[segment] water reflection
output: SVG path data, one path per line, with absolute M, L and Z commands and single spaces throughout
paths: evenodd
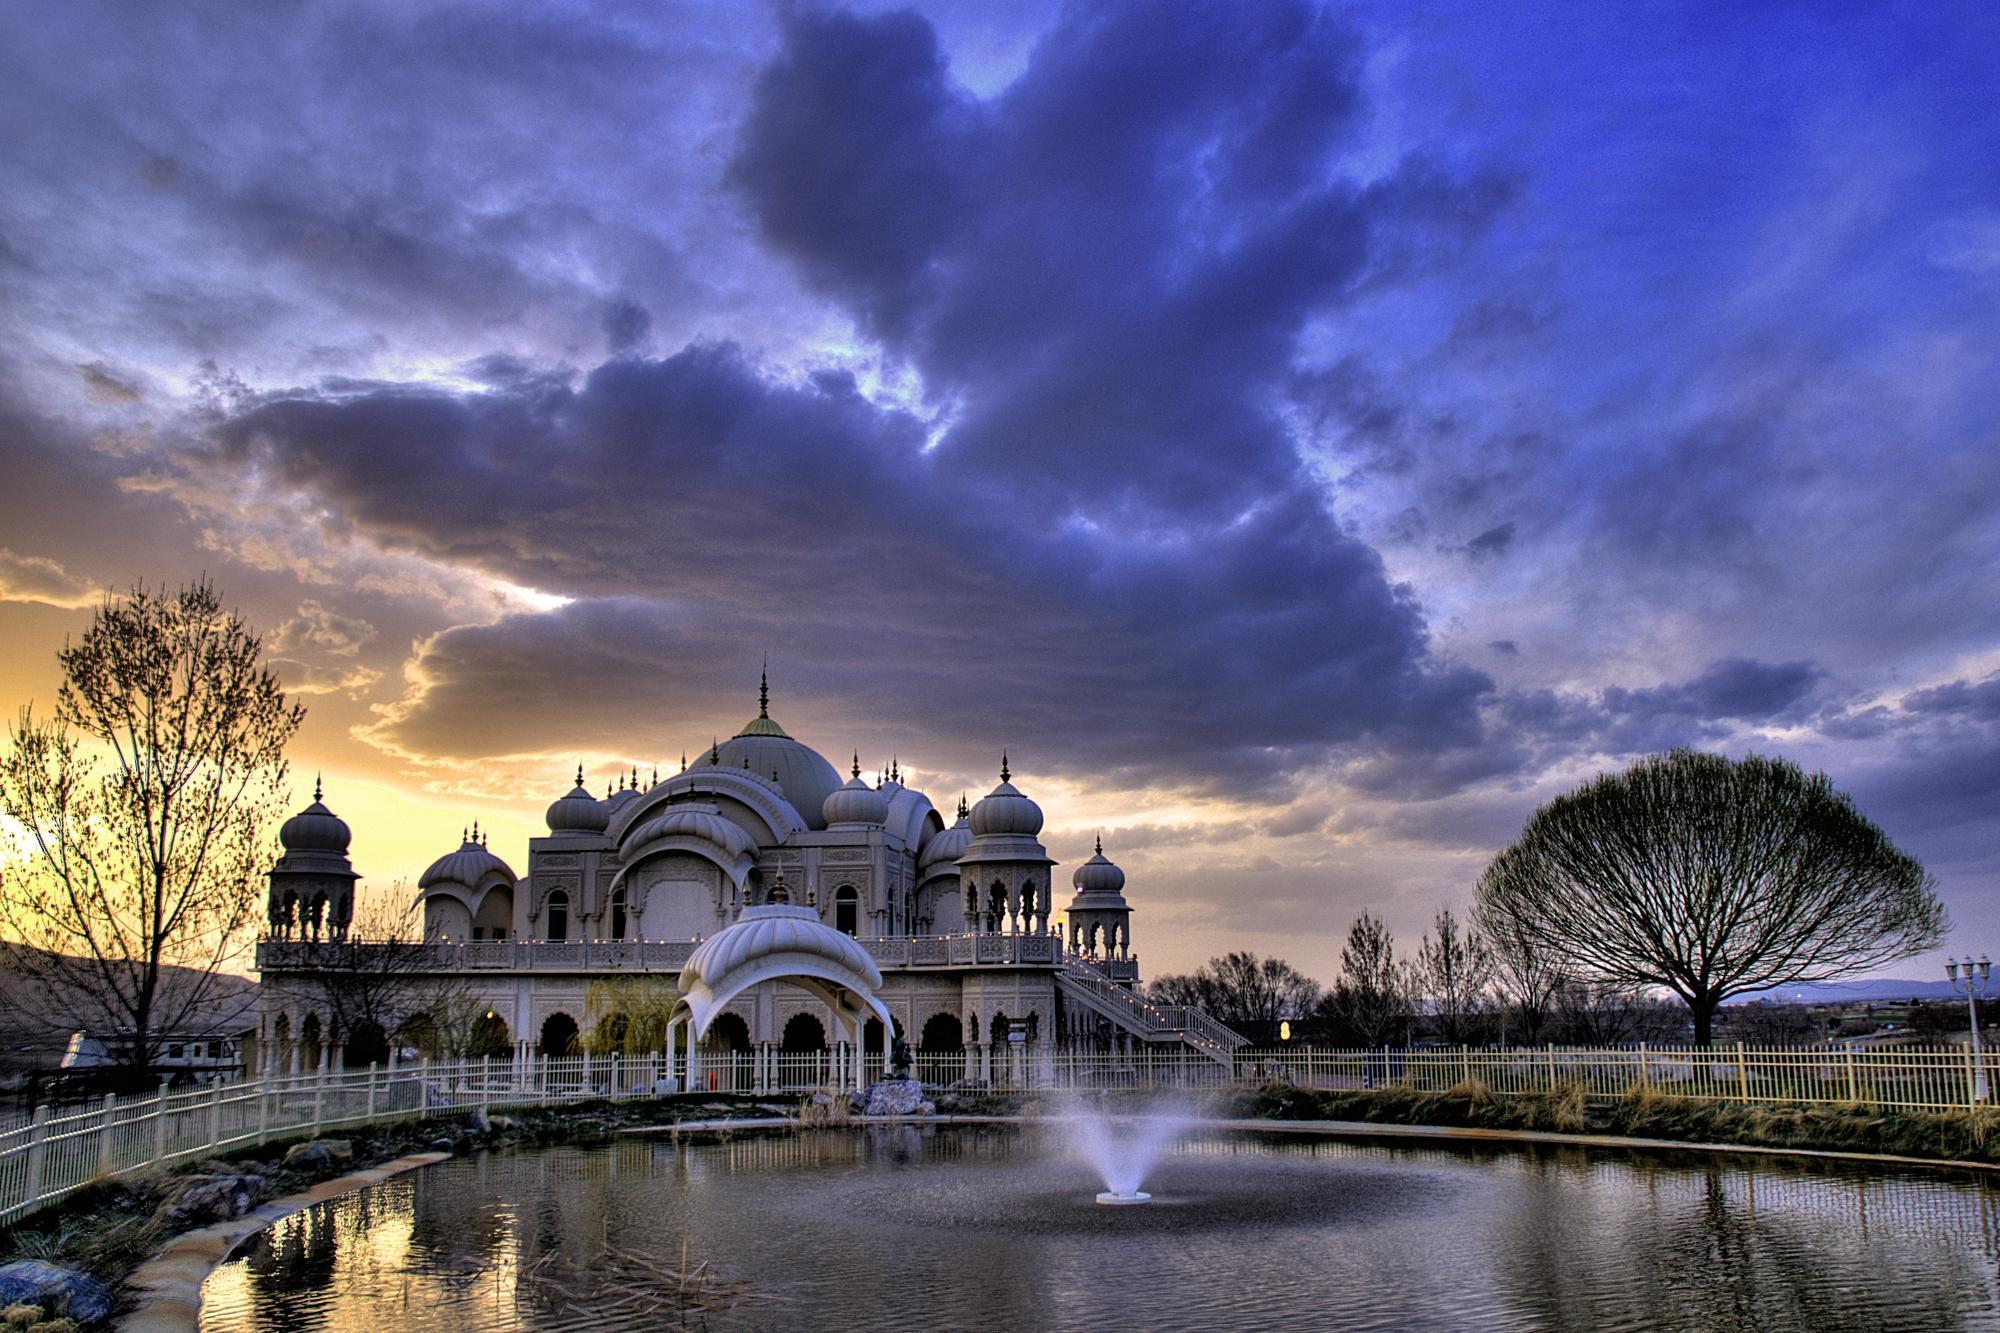
M 1045 1130 L 895 1126 L 849 1133 L 748 1135 L 714 1143 L 628 1138 L 607 1149 L 490 1154 L 417 1173 L 293 1216 L 208 1282 L 203 1326 L 216 1329 L 547 1328 L 578 1326 L 579 1308 L 542 1275 L 612 1271 L 634 1253 L 748 1283 L 756 1299 L 690 1320 L 709 1327 L 930 1324 L 964 1327 L 1239 1327 L 1289 1321 L 1348 1327 L 1625 1328 L 2000 1327 L 2000 1202 L 1983 1178 L 1937 1171 L 1884 1176 L 1799 1161 L 1246 1137 L 1195 1137 L 1178 1144 L 1147 1183 L 1159 1202 L 1142 1211 L 1094 1207 L 1094 1188 Z M 603 1300 L 590 1327 L 657 1327 L 657 1322 Z

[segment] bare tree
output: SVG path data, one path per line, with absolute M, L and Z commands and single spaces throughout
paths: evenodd
M 1320 998 L 1320 985 L 1279 958 L 1262 959 L 1253 953 L 1237 951 L 1212 959 L 1192 974 L 1162 976 L 1149 988 L 1148 995 L 1157 1002 L 1197 1006 L 1225 1024 L 1248 1025 L 1253 1024 L 1274 1025 L 1283 1020 L 1303 1017 Z
M 0 811 L 20 825 L 0 915 L 21 948 L 16 957 L 63 1013 L 116 1037 L 121 1055 L 137 1068 L 151 1063 L 163 1038 L 191 1025 L 212 1026 L 218 975 L 248 946 L 261 912 L 266 830 L 284 806 L 285 748 L 304 717 L 262 663 L 260 641 L 205 580 L 175 593 L 138 586 L 123 600 L 107 599 L 82 637 L 57 654 L 62 674 L 52 721 L 23 711 L 0 769 Z
M 1326 1008 L 1369 1046 L 1386 1044 L 1399 1029 L 1407 1029 L 1411 1005 L 1407 969 L 1396 959 L 1393 939 L 1382 920 L 1364 911 L 1354 924 L 1342 953 L 1342 974 Z
M 1554 992 L 1550 1039 L 1564 1044 L 1584 1046 L 1617 1046 L 1640 1042 L 1680 1041 L 1685 1036 L 1687 1011 L 1680 1005 L 1642 987 L 1597 981 L 1567 980 Z
M 436 947 L 423 939 L 419 907 L 399 881 L 388 898 L 364 904 L 356 916 L 349 939 L 307 944 L 312 962 L 311 981 L 320 990 L 333 1032 L 340 1034 L 351 1066 L 386 1058 L 387 1043 L 405 1031 L 423 1033 L 433 1028 L 435 1016 L 484 1005 L 472 1000 L 462 977 L 438 970 Z
M 636 1056 L 664 1050 L 667 1026 L 680 993 L 671 982 L 655 977 L 623 977 L 592 981 L 586 989 L 585 1006 L 592 1028 L 586 1044 L 591 1053 Z
M 1506 1030 L 1502 1039 L 1531 1044 L 1543 1042 L 1554 1018 L 1558 993 L 1567 980 L 1553 951 L 1525 930 L 1520 922 L 1509 918 L 1491 920 L 1475 906 L 1473 920 L 1490 943 L 1493 957 L 1495 986 Z
M 1481 918 L 1546 943 L 1577 979 L 1669 988 L 1689 1005 L 1697 1044 L 1709 1043 L 1715 1007 L 1731 996 L 1786 985 L 1830 980 L 1932 948 L 1944 936 L 1945 914 L 1930 877 L 1820 774 L 1808 775 L 1788 761 L 1752 756 L 1740 762 L 1679 749 L 1595 780 L 1535 812 L 1517 842 L 1493 860 L 1477 887 Z
M 1429 1016 L 1439 1038 L 1449 1044 L 1464 1045 L 1489 1033 L 1493 1007 L 1492 988 L 1495 962 L 1486 940 L 1476 927 L 1463 928 L 1448 905 L 1438 911 L 1433 928 L 1422 940 L 1412 969 L 1412 981 L 1417 992 L 1428 1004 Z

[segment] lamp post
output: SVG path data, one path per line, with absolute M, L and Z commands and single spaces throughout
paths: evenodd
M 1965 960 L 1949 959 L 1946 965 L 1948 980 L 1954 991 L 1964 993 L 1968 999 L 1974 1067 L 1972 1097 L 1975 1104 L 1988 1100 L 1988 1080 L 1984 1063 L 1976 999 L 1989 991 L 1992 966 L 1990 959 L 1983 955 L 1976 962 L 1968 956 Z

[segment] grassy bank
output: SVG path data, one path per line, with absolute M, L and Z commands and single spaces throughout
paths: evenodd
M 1497 1097 L 1476 1080 L 1442 1092 L 1423 1092 L 1395 1087 L 1371 1091 L 1316 1091 L 1273 1083 L 1246 1097 L 1244 1114 L 1273 1120 L 1330 1120 L 1622 1136 L 1679 1142 L 1863 1153 L 2000 1164 L 2000 1112 L 1986 1109 L 1935 1114 L 1884 1110 L 1863 1104 L 1794 1105 L 1690 1100 L 1642 1089 L 1625 1097 L 1591 1100 L 1579 1084 L 1553 1091 Z

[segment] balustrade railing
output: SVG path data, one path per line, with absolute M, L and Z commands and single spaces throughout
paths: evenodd
M 698 941 L 553 941 L 519 938 L 505 940 L 400 942 L 267 939 L 256 945 L 259 970 L 460 971 L 596 971 L 600 970 L 679 971 L 698 945 Z M 880 966 L 895 968 L 938 966 L 1051 965 L 1063 957 L 1062 941 L 1053 934 L 1006 934 L 875 938 L 859 941 Z

